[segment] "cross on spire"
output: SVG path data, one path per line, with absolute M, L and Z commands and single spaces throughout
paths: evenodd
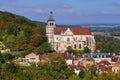
M 51 16 L 53 13 L 51 10 L 50 12 Z
M 54 21 L 53 17 L 53 13 L 54 12 L 50 11 L 50 17 L 48 21 Z

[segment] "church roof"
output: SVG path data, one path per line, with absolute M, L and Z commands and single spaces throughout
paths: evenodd
M 51 10 L 50 15 L 50 19 L 49 17 L 48 21 L 55 21 L 53 18 L 53 12 Z
M 55 21 L 53 18 L 53 16 L 49 16 L 51 17 L 47 20 L 50 21 Z
M 91 30 L 88 28 L 69 28 L 73 33 L 75 35 L 92 35 Z M 62 31 L 63 33 L 68 29 L 66 28 L 54 28 L 54 34 L 59 35 L 60 35 Z

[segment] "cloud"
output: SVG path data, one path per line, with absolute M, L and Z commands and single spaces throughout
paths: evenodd
M 120 10 L 105 10 L 101 11 L 101 13 L 107 15 L 111 14 L 116 15 L 120 15 Z
M 64 9 L 64 12 L 73 13 L 75 11 L 72 9 Z
M 39 14 L 47 14 L 49 11 L 48 10 L 40 9 L 36 9 L 33 11 Z
M 71 9 L 73 7 L 68 4 L 62 3 L 60 3 L 55 5 L 59 8 L 66 9 Z
M 71 5 L 66 3 L 62 3 L 54 2 L 55 3 L 50 3 L 46 6 L 49 6 L 56 10 L 56 9 L 60 11 L 67 12 L 71 13 L 74 12 L 74 11 Z

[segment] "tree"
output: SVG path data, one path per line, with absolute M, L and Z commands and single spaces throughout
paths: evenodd
M 10 36 L 6 36 L 6 38 L 4 39 L 6 39 L 4 43 L 5 43 L 6 47 L 7 47 L 13 50 L 14 49 L 16 48 L 16 43 L 17 45 L 16 41 L 16 37 L 13 35 L 8 35 Z
M 40 27 L 37 27 L 33 29 L 32 32 L 31 39 L 31 43 L 32 43 L 34 47 L 38 47 L 42 42 L 42 36 Z
M 15 63 L 9 62 L 11 63 L 8 63 L 6 67 L 6 71 L 13 73 L 16 72 L 16 68 L 14 64 Z
M 71 76 L 70 76 L 68 80 L 81 80 L 77 75 L 73 75 Z
M 79 77 L 82 78 L 86 77 L 85 76 L 85 71 L 81 70 L 79 73 Z
M 47 76 L 53 78 L 52 80 L 56 80 L 67 79 L 72 75 L 74 74 L 74 71 L 68 68 L 66 63 L 64 59 L 60 56 L 57 54 L 50 54 L 48 60 L 44 62 L 39 62 L 38 64 L 38 68 L 40 72 L 42 72 L 41 76 L 42 75 Z
M 45 42 L 38 48 L 38 52 L 43 53 L 48 53 L 53 52 L 53 51 L 52 47 L 50 43 Z
M 84 50 L 85 53 L 90 53 L 92 51 L 87 47 L 85 47 Z
M 76 50 L 73 50 L 71 46 L 68 46 L 66 52 L 68 52 L 70 54 L 76 54 L 75 51 Z
M 50 72 L 48 72 L 50 76 L 51 76 L 55 79 L 57 80 L 62 79 L 66 79 L 75 73 L 72 71 L 70 72 L 72 73 L 69 73 L 70 69 L 67 68 L 67 65 L 64 59 L 58 55 L 54 55 L 52 56 L 51 56 L 47 63 L 49 68 L 48 71 Z
M 7 53 L 6 53 L 4 54 L 3 55 L 4 59 L 7 61 L 11 61 L 16 57 L 11 54 Z
M 81 56 L 85 53 L 84 50 L 74 50 L 76 54 L 81 55 Z

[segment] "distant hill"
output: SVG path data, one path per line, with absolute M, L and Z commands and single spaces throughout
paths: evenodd
M 48 23 L 38 21 L 34 21 L 35 23 L 41 25 L 46 26 L 47 24 Z
M 61 24 L 61 25 L 56 24 L 57 27 L 89 27 L 90 28 L 92 32 L 120 32 L 120 24 L 87 24 L 73 25 L 68 25 L 70 24 L 66 25 L 62 24 L 64 25 Z M 34 21 L 38 24 L 41 24 L 45 26 L 48 24 L 44 22 Z

